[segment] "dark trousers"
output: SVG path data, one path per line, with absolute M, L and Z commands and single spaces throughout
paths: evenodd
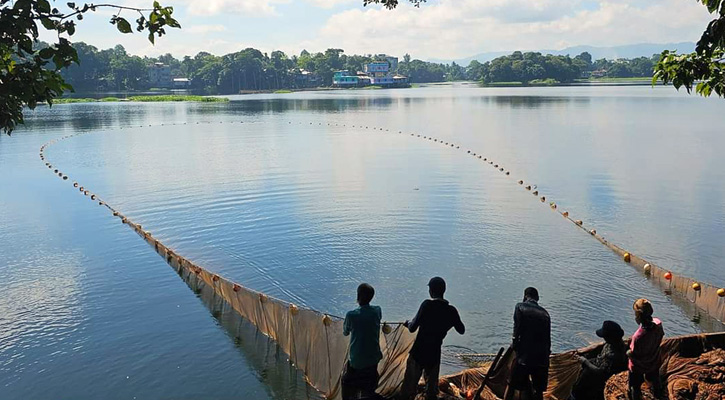
M 654 370 L 646 373 L 629 371 L 629 394 L 630 400 L 639 400 L 642 398 L 641 387 L 645 380 L 651 384 L 652 386 L 654 396 L 658 399 L 661 394 L 661 384 L 660 380 L 659 369 Z
M 416 397 L 419 380 L 423 374 L 425 378 L 425 396 L 427 400 L 436 399 L 439 391 L 438 384 L 439 380 L 440 362 L 434 363 L 429 366 L 424 366 L 420 364 L 410 355 L 408 357 L 404 379 L 401 391 L 401 399 L 406 400 L 411 400 Z
M 347 362 L 341 379 L 342 393 L 342 400 L 367 399 L 377 399 L 375 391 L 378 385 L 378 381 L 379 377 L 376 365 L 360 369 L 354 369 Z
M 510 400 L 514 398 L 514 392 L 524 393 L 525 398 L 537 400 L 543 400 L 543 395 L 548 385 L 548 375 L 549 365 L 536 366 L 526 365 L 514 361 L 512 368 L 508 386 L 505 395 L 505 400 Z

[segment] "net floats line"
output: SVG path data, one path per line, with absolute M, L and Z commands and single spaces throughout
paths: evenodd
M 720 322 L 725 324 L 725 289 L 684 276 L 675 274 L 670 270 L 659 266 L 609 241 L 602 236 L 592 227 L 586 226 L 583 220 L 570 216 L 570 212 L 560 210 L 557 203 L 548 198 L 550 208 L 561 215 L 567 220 L 590 235 L 621 258 L 626 263 L 633 267 L 664 291 L 668 295 L 676 294 L 686 299 L 698 308 Z M 486 163 L 506 176 L 511 176 L 511 171 L 493 160 L 480 154 L 473 150 L 467 149 L 466 154 Z M 408 136 L 459 150 L 461 145 L 436 137 L 415 133 L 409 133 Z M 518 179 L 517 183 L 528 191 L 542 203 L 547 203 L 547 197 L 539 192 L 536 185 L 528 184 L 522 179 Z M 384 130 L 374 126 L 373 130 Z M 367 125 L 358 127 L 368 129 Z M 401 130 L 397 134 L 404 134 Z
M 341 335 L 342 321 L 340 317 L 301 307 L 250 289 L 220 276 L 184 258 L 162 243 L 140 225 L 134 222 L 78 182 L 73 180 L 73 187 L 83 194 L 107 209 L 151 245 L 189 286 L 207 285 L 237 312 L 252 323 L 263 333 L 277 342 L 296 367 L 304 373 L 309 383 L 329 399 L 340 398 L 340 379 L 347 352 L 347 340 Z M 717 320 L 725 323 L 725 288 L 718 288 L 687 277 L 677 275 L 625 250 L 601 237 L 594 228 L 587 229 L 582 220 L 575 219 L 566 211 L 559 210 L 556 202 L 550 201 L 549 207 L 592 236 L 665 290 L 667 294 L 678 293 Z M 385 343 L 379 392 L 383 394 L 394 394 L 399 388 L 402 379 L 407 352 L 412 345 L 414 337 L 398 323 L 384 323 L 380 341 Z M 40 147 L 39 157 L 51 171 L 66 182 L 70 178 L 46 160 L 45 151 L 48 147 L 61 141 L 92 132 L 84 132 L 65 136 L 47 142 Z M 488 164 L 506 176 L 511 176 L 511 171 L 498 163 L 471 150 L 466 150 L 466 154 Z M 426 135 L 408 133 L 409 136 L 457 150 L 461 150 L 461 145 Z M 548 199 L 540 194 L 535 185 L 527 184 L 522 178 L 516 182 L 543 203 Z M 157 124 L 157 126 L 180 126 L 188 123 Z M 372 127 L 376 131 L 391 132 L 387 129 Z M 358 129 L 370 129 L 370 126 L 357 126 Z M 196 125 L 213 123 L 196 121 Z M 140 125 L 129 128 L 141 128 L 146 126 Z M 346 127 L 346 123 L 333 125 Z M 312 336 L 306 332 L 318 332 Z M 300 331 L 306 333 L 300 338 Z M 307 318 L 297 317 L 305 314 Z M 305 349 L 304 356 L 299 355 Z

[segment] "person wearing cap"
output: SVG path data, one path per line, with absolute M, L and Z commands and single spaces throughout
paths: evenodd
M 626 346 L 622 339 L 624 335 L 624 332 L 620 325 L 613 321 L 604 321 L 602 327 L 595 332 L 597 336 L 604 339 L 605 343 L 596 358 L 590 360 L 580 355 L 579 359 L 582 364 L 582 371 L 574 388 L 570 400 L 604 400 L 604 388 L 607 380 L 612 376 L 617 373 L 627 370 L 627 365 Z
M 549 313 L 538 304 L 539 296 L 537 289 L 529 287 L 524 290 L 524 300 L 516 305 L 514 313 L 514 323 L 512 348 L 515 352 L 515 358 L 504 397 L 505 400 L 512 400 L 516 391 L 526 393 L 528 399 L 543 400 L 543 395 L 548 383 L 549 358 L 551 351 L 551 325 Z
M 375 392 L 379 378 L 377 366 L 382 357 L 382 353 L 379 345 L 380 337 L 380 328 L 382 316 L 381 307 L 369 305 L 375 294 L 374 287 L 366 283 L 361 283 L 357 289 L 357 298 L 358 308 L 347 313 L 343 325 L 343 336 L 350 336 L 349 359 L 345 365 L 341 380 L 342 392 L 342 400 L 363 398 L 368 399 L 378 398 Z
M 659 372 L 660 366 L 660 347 L 664 334 L 662 323 L 659 319 L 653 317 L 653 306 L 647 299 L 642 298 L 635 301 L 633 305 L 635 320 L 640 326 L 631 339 L 630 348 L 627 352 L 629 359 L 629 400 L 640 400 L 642 396 L 641 385 L 646 380 L 651 384 L 655 397 L 659 397 L 661 390 L 661 385 Z
M 453 327 L 461 335 L 465 333 L 465 327 L 456 308 L 443 298 L 446 288 L 446 282 L 441 277 L 433 277 L 428 284 L 431 299 L 424 300 L 412 321 L 407 321 L 403 324 L 412 332 L 418 331 L 415 341 L 410 351 L 401 392 L 401 398 L 405 400 L 413 399 L 417 393 L 418 384 L 422 374 L 425 376 L 425 396 L 427 400 L 437 399 L 438 393 L 438 383 L 441 355 L 441 348 L 443 340 L 446 336 L 448 331 Z

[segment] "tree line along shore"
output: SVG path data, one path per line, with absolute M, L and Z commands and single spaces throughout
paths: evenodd
M 172 77 L 189 79 L 187 89 L 196 94 L 209 95 L 303 90 L 332 86 L 334 72 L 339 71 L 362 71 L 365 65 L 378 59 L 376 55 L 346 55 L 342 49 L 328 49 L 323 52 L 311 53 L 305 50 L 298 55 L 289 56 L 280 50 L 267 53 L 251 48 L 220 56 L 204 52 L 178 59 L 170 54 L 154 57 L 142 57 L 129 54 L 121 44 L 105 50 L 80 42 L 74 44 L 81 62 L 61 71 L 64 78 L 78 93 L 126 91 L 146 91 L 154 87 L 149 80 L 149 68 L 156 64 L 168 65 Z M 575 56 L 547 55 L 536 52 L 516 52 L 487 62 L 471 61 L 467 67 L 454 62 L 449 64 L 428 62 L 412 58 L 407 53 L 395 67 L 395 73 L 407 76 L 412 84 L 460 81 L 474 81 L 490 86 L 552 85 L 591 81 L 649 80 L 659 56 L 614 60 L 593 60 L 590 54 L 585 52 Z

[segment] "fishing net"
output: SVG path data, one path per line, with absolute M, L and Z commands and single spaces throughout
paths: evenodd
M 118 214 L 123 220 L 153 247 L 158 254 L 191 286 L 200 289 L 200 285 L 206 286 L 243 318 L 251 322 L 261 332 L 275 341 L 283 352 L 288 355 L 291 363 L 303 373 L 309 384 L 321 392 L 329 399 L 340 399 L 340 382 L 344 364 L 348 356 L 349 338 L 342 335 L 343 319 L 313 310 L 299 307 L 291 303 L 276 299 L 237 284 L 211 272 L 178 255 L 136 224 Z M 399 390 L 404 374 L 408 353 L 416 336 L 400 324 L 384 324 L 381 334 L 380 341 L 383 358 L 378 367 L 380 375 L 378 393 L 385 396 L 392 396 Z

